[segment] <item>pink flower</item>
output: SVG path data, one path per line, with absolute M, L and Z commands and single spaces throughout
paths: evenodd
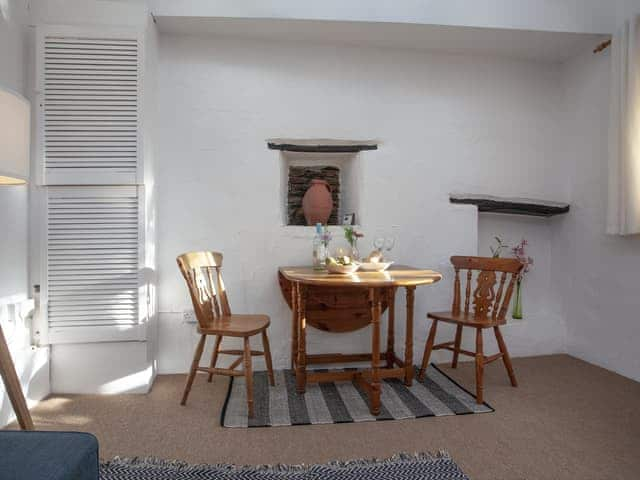
M 516 246 L 512 248 L 512 253 L 524 266 L 520 273 L 519 278 L 521 280 L 529 270 L 531 265 L 533 265 L 534 262 L 532 257 L 526 255 L 526 246 L 528 245 L 528 241 L 526 239 L 522 239 L 520 243 Z

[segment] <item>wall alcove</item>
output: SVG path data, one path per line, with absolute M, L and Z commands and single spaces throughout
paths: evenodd
M 302 139 L 278 139 L 268 139 L 268 148 L 280 152 L 281 183 L 280 188 L 282 215 L 282 221 L 284 226 L 306 226 L 302 208 L 302 197 L 313 179 L 323 179 L 331 186 L 334 207 L 328 225 L 342 225 L 344 215 L 354 214 L 354 222 L 358 222 L 360 211 L 361 183 L 362 174 L 360 152 L 367 150 L 377 150 L 378 142 L 370 140 Z

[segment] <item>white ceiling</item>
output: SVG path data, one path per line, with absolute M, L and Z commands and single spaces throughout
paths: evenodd
M 482 28 L 502 28 L 523 30 L 568 32 L 594 34 L 610 34 L 618 28 L 620 21 L 638 9 L 639 0 L 394 0 L 323 0 L 314 2 L 301 0 L 146 0 L 150 9 L 158 16 L 178 17 L 279 19 L 369 22 L 477 27 Z M 39 0 L 50 2 L 55 0 Z
M 304 42 L 390 48 L 404 48 L 467 54 L 503 56 L 522 59 L 555 62 L 562 62 L 580 53 L 592 49 L 607 37 L 602 35 L 555 32 L 413 24 L 276 19 L 196 17 L 166 17 L 156 17 L 159 30 L 164 33 L 202 35 L 218 35 L 230 37 L 292 42 Z

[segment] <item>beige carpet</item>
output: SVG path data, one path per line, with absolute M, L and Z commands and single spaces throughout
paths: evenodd
M 227 378 L 216 378 L 213 384 L 207 384 L 204 375 L 197 377 L 187 407 L 180 407 L 179 402 L 185 375 L 159 376 L 149 395 L 89 396 L 54 396 L 41 403 L 33 412 L 37 428 L 45 430 L 76 430 L 92 432 L 99 438 L 102 458 L 116 456 L 155 456 L 201 463 L 314 463 L 362 457 L 385 457 L 397 452 L 448 450 L 455 460 L 472 479 L 640 479 L 640 384 L 568 356 L 561 355 L 514 360 L 520 387 L 511 388 L 502 365 L 497 362 L 486 368 L 486 400 L 496 409 L 495 413 L 410 420 L 329 425 L 243 429 L 228 429 L 219 427 L 219 415 L 227 389 Z M 473 364 L 465 363 L 455 370 L 445 366 L 444 371 L 468 388 L 474 388 Z

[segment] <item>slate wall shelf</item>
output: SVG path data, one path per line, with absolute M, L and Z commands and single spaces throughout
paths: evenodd
M 507 214 L 525 215 L 543 217 L 548 217 L 569 212 L 570 208 L 570 204 L 542 200 L 519 198 L 512 198 L 473 194 L 450 194 L 449 198 L 451 203 L 476 205 L 479 212 L 489 212 Z
M 360 141 L 356 140 L 313 139 L 312 139 L 268 139 L 267 144 L 269 149 L 293 152 L 316 153 L 356 153 L 365 150 L 376 150 L 378 147 L 378 142 L 369 140 L 364 140 Z

